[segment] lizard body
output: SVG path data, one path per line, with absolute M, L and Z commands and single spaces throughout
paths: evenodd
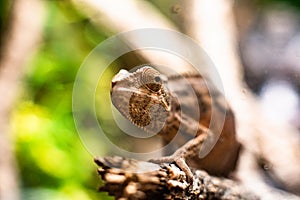
M 164 157 L 151 160 L 156 163 L 165 162 L 175 162 L 191 177 L 190 167 L 206 170 L 209 174 L 220 176 L 228 176 L 230 172 L 234 170 L 238 156 L 240 145 L 236 139 L 235 132 L 234 115 L 226 102 L 219 101 L 221 93 L 214 89 L 208 91 L 207 83 L 203 77 L 198 74 L 188 74 L 181 76 L 173 76 L 167 77 L 150 66 L 145 66 L 132 73 L 130 73 L 125 70 L 121 70 L 112 80 L 111 96 L 112 102 L 117 109 L 128 119 L 137 126 L 142 128 L 147 131 L 157 133 L 162 137 L 164 144 L 172 143 L 169 150 L 174 154 Z M 217 140 L 215 145 L 208 155 L 202 158 L 199 157 L 199 152 L 205 140 L 211 140 Z M 218 123 L 222 123 L 222 116 L 225 112 L 225 121 L 220 136 L 216 133 L 214 124 Z M 215 108 L 217 113 L 212 122 L 212 105 Z M 211 122 L 214 125 L 210 126 Z

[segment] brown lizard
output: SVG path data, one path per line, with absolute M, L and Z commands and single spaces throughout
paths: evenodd
M 152 67 L 150 66 L 144 66 L 132 73 L 122 69 L 112 80 L 111 97 L 112 102 L 119 112 L 137 126 L 151 133 L 157 133 L 162 136 L 164 144 L 172 144 L 170 146 L 175 148 L 172 155 L 149 160 L 156 163 L 174 162 L 186 173 L 188 178 L 192 178 L 192 173 L 189 167 L 205 170 L 212 175 L 223 176 L 227 176 L 234 170 L 237 160 L 240 147 L 240 143 L 236 140 L 235 133 L 234 115 L 226 102 L 219 101 L 221 93 L 214 89 L 208 90 L 207 83 L 201 75 L 197 74 L 188 74 L 181 76 L 173 76 L 167 77 Z M 217 141 L 212 150 L 203 158 L 199 158 L 199 151 L 203 147 L 206 140 Z M 224 125 L 219 136 L 216 132 L 218 131 L 210 123 L 215 124 L 222 123 L 222 116 L 225 112 L 225 118 Z M 212 122 L 212 105 L 216 110 L 216 114 Z

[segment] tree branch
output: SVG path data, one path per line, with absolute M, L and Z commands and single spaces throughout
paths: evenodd
M 105 182 L 104 186 L 100 187 L 99 191 L 105 191 L 112 195 L 117 199 L 196 199 L 224 199 L 228 200 L 235 199 L 246 199 L 253 200 L 258 198 L 246 190 L 237 183 L 231 180 L 223 178 L 219 178 L 208 175 L 206 172 L 199 170 L 195 170 L 193 184 L 188 183 L 186 180 L 186 174 L 174 164 L 163 164 L 159 166 L 155 164 L 136 160 L 123 158 L 115 156 L 115 157 L 96 158 L 95 162 L 99 167 L 98 172 L 100 176 Z M 146 169 L 150 171 L 142 173 Z

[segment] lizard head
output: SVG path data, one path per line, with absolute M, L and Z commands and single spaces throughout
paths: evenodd
M 162 128 L 169 112 L 171 108 L 170 101 L 170 93 L 167 87 L 167 77 L 158 71 L 153 68 L 149 66 L 145 66 L 132 73 L 125 70 L 121 70 L 112 80 L 111 97 L 112 102 L 119 112 L 137 126 L 142 128 L 147 131 L 152 133 L 157 132 Z

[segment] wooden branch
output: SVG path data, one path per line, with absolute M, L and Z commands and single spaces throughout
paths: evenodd
M 182 171 L 174 164 L 163 164 L 159 166 L 155 164 L 151 163 L 118 157 L 114 157 L 96 158 L 95 162 L 99 167 L 98 172 L 100 176 L 105 182 L 104 186 L 100 187 L 99 191 L 105 191 L 112 195 L 117 199 L 196 199 L 224 199 L 228 200 L 235 199 L 258 199 L 256 196 L 247 191 L 236 182 L 228 179 L 214 177 L 209 175 L 205 172 L 197 169 L 194 173 L 194 180 L 193 185 L 186 181 L 186 174 Z M 148 172 L 138 173 L 146 169 L 154 169 Z

